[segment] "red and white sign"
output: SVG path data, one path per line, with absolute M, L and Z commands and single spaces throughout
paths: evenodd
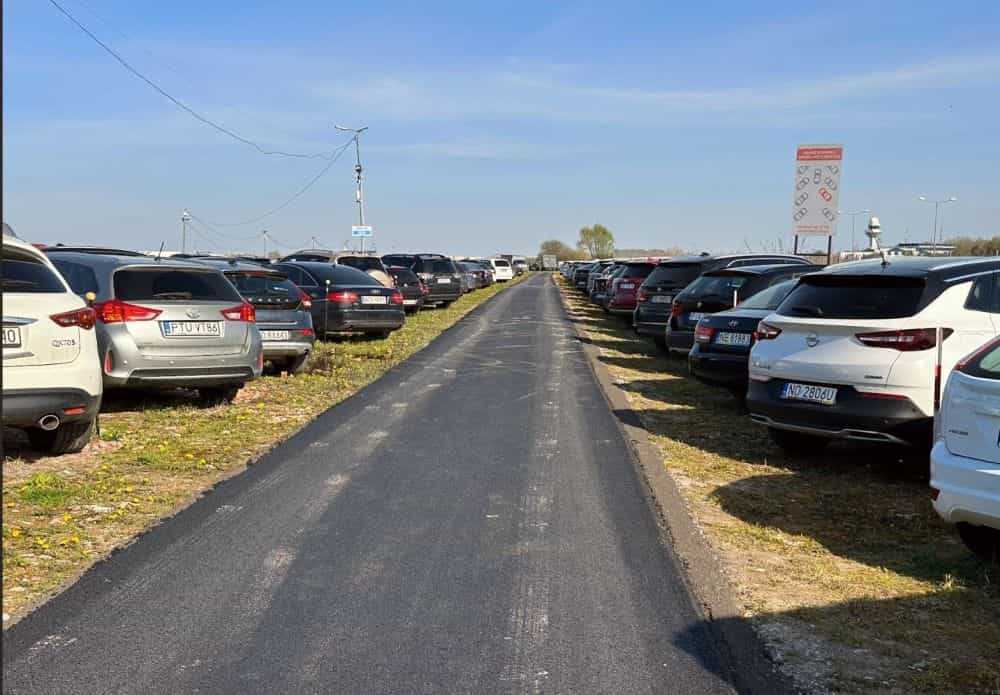
M 793 234 L 800 236 L 833 236 L 836 232 L 841 169 L 842 169 L 843 147 L 839 145 L 802 145 L 797 148 L 793 202 Z

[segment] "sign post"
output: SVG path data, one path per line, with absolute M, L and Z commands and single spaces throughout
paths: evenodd
M 794 241 L 794 252 L 798 254 L 799 236 L 827 236 L 828 264 L 832 262 L 832 239 L 836 232 L 838 217 L 838 206 L 843 154 L 843 145 L 801 145 L 797 148 L 792 213 Z
M 365 239 L 373 237 L 373 228 L 368 225 L 353 225 L 351 229 L 353 238 L 361 238 L 361 251 L 363 255 L 365 251 Z

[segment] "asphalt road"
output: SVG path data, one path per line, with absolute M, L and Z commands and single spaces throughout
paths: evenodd
M 718 649 L 693 606 L 674 557 L 664 548 L 621 433 L 587 365 L 550 279 L 540 276 L 501 294 L 411 360 L 357 396 L 330 411 L 262 461 L 93 570 L 68 591 L 5 633 L 2 688 L 9 693 L 731 693 Z

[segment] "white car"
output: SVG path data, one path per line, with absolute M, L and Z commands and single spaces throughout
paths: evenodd
M 791 454 L 815 453 L 833 438 L 912 445 L 930 450 L 936 395 L 957 361 L 993 338 L 1000 328 L 1000 258 L 932 258 L 922 257 L 844 263 L 802 277 L 778 309 L 760 322 L 750 356 L 747 404 L 753 420 L 768 427 L 775 442 Z M 938 350 L 938 333 L 944 337 Z
M 944 520 L 957 525 L 960 537 L 973 552 L 988 561 L 1000 562 L 1000 339 L 996 339 L 957 364 L 947 382 L 935 423 L 935 444 L 931 454 L 931 486 L 935 509 Z
M 510 263 L 504 259 L 488 259 L 494 270 L 495 281 L 504 282 L 513 279 L 513 270 Z
M 102 397 L 102 378 L 95 331 L 96 312 L 73 292 L 45 255 L 31 245 L 6 234 L 3 238 L 2 259 L 3 309 L 2 324 L 2 385 L 3 425 L 24 430 L 35 449 L 54 454 L 74 452 L 83 448 L 91 437 Z

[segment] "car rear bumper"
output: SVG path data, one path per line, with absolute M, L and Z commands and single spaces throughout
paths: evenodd
M 444 301 L 454 301 L 458 299 L 462 293 L 461 287 L 458 283 L 454 283 L 446 287 L 437 287 L 435 286 L 429 287 L 429 292 L 425 297 L 425 303 L 434 303 Z
M 2 421 L 4 426 L 23 427 L 35 425 L 41 417 L 51 414 L 56 415 L 63 423 L 93 420 L 99 410 L 102 396 L 89 394 L 82 389 L 70 388 L 38 388 L 36 389 L 18 389 L 4 390 L 2 397 Z M 65 410 L 80 408 L 84 411 L 68 415 Z
M 850 386 L 838 386 L 837 402 L 830 406 L 805 402 L 784 400 L 779 397 L 786 380 L 774 379 L 767 382 L 749 381 L 747 404 L 752 421 L 771 427 L 808 433 L 831 438 L 880 443 L 928 445 L 933 427 L 933 418 L 926 415 L 911 401 L 865 398 Z
M 259 372 L 252 366 L 225 366 L 219 365 L 212 367 L 177 369 L 173 368 L 163 369 L 144 368 L 133 370 L 125 383 L 117 385 L 129 387 L 188 388 L 239 385 L 259 376 Z
M 709 384 L 745 390 L 748 383 L 748 355 L 701 352 L 696 345 L 689 353 L 688 362 L 690 371 L 698 380 Z
M 666 329 L 666 322 L 659 322 L 641 321 L 635 320 L 634 325 L 637 333 L 640 335 L 656 337 L 663 337 Z
M 265 359 L 270 359 L 274 357 L 280 357 L 297 356 L 309 353 L 312 349 L 314 340 L 307 340 L 295 341 L 291 340 L 289 341 L 263 341 L 263 350 Z
M 623 315 L 630 316 L 634 314 L 634 306 L 630 307 L 618 305 L 616 305 L 609 303 L 608 308 L 611 313 L 618 315 Z
M 931 453 L 931 474 L 930 487 L 940 492 L 933 503 L 935 510 L 946 522 L 954 523 L 962 522 L 990 527 L 1000 530 L 1000 464 L 956 455 L 950 452 L 944 441 L 937 441 Z
M 678 351 L 689 352 L 694 344 L 694 331 L 666 330 L 666 340 L 668 348 L 673 351 Z
M 374 330 L 394 330 L 402 327 L 405 321 L 405 314 L 403 310 L 374 311 L 370 310 L 341 312 L 331 314 L 329 323 L 326 330 L 327 333 Z

